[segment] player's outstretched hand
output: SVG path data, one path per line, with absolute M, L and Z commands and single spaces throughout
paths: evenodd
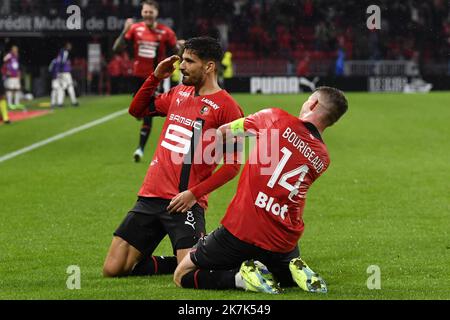
M 127 32 L 131 27 L 134 22 L 135 21 L 131 18 L 129 18 L 125 21 L 124 26 L 124 32 Z
M 169 213 L 173 214 L 178 212 L 184 213 L 192 207 L 197 201 L 196 197 L 194 195 L 191 191 L 187 190 L 185 191 L 180 193 L 175 196 L 171 201 L 167 209 Z
M 173 55 L 161 61 L 156 68 L 154 72 L 154 75 L 156 78 L 163 79 L 170 77 L 175 70 L 174 63 L 179 60 L 180 60 L 180 57 L 176 55 Z

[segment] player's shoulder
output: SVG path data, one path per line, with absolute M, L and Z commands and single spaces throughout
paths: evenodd
M 291 120 L 296 118 L 284 110 L 276 107 L 269 107 L 261 110 L 257 112 L 258 115 L 264 117 L 270 118 L 274 121 L 281 120 Z
M 172 93 L 180 96 L 185 97 L 193 96 L 195 93 L 195 87 L 191 86 L 187 86 L 182 84 L 179 84 L 171 89 Z
M 139 21 L 141 22 L 136 22 L 131 25 L 130 30 L 131 32 L 140 31 L 145 31 L 146 29 L 146 25 L 144 21 Z
M 171 28 L 166 25 L 159 23 L 157 23 L 155 30 L 158 33 L 164 38 L 168 38 L 169 39 L 175 36 L 176 37 L 175 33 Z
M 219 101 L 221 105 L 225 106 L 227 108 L 234 108 L 239 110 L 243 117 L 243 113 L 242 109 L 237 101 L 233 98 L 229 92 L 224 89 L 220 91 L 219 91 L 217 95 L 218 101 Z
M 172 29 L 168 26 L 164 24 L 158 22 L 156 26 L 156 30 L 157 29 L 163 32 L 174 33 L 173 29 Z
M 237 104 L 237 102 L 235 100 L 227 90 L 223 89 L 217 93 L 217 98 L 229 102 L 227 101 L 234 103 L 232 104 Z
M 139 21 L 134 23 L 130 26 L 133 28 L 144 27 L 146 26 L 144 21 Z

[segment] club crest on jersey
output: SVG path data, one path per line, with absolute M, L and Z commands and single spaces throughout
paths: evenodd
M 201 114 L 203 115 L 207 115 L 209 112 L 209 107 L 207 106 L 203 106 L 200 111 Z

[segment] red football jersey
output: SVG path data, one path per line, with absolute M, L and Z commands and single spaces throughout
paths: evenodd
M 327 149 L 316 128 L 311 123 L 306 123 L 282 110 L 273 108 L 263 110 L 245 118 L 244 125 L 245 130 L 256 134 L 256 147 L 251 153 L 245 165 L 240 178 L 237 191 L 222 220 L 222 225 L 226 228 L 235 236 L 241 240 L 267 250 L 284 253 L 293 250 L 302 234 L 304 227 L 302 216 L 308 188 L 327 168 L 329 164 L 329 157 Z M 273 159 L 272 164 L 266 159 Z
M 180 192 L 189 189 L 210 177 L 217 166 L 217 161 L 205 160 L 204 154 L 213 154 L 215 131 L 219 126 L 243 117 L 243 113 L 240 107 L 224 89 L 212 95 L 194 96 L 195 88 L 190 86 L 178 85 L 166 93 L 160 95 L 155 98 L 155 114 L 167 117 L 166 118 L 156 150 L 139 193 L 140 196 L 149 197 L 157 197 L 167 199 L 171 199 Z M 196 200 L 203 208 L 207 209 L 207 194 Z M 211 128 L 208 135 L 203 134 Z M 194 152 L 190 153 L 192 148 Z
M 166 50 L 175 47 L 177 39 L 173 30 L 163 24 L 157 23 L 156 28 L 150 28 L 143 22 L 133 24 L 125 35 L 125 40 L 133 41 L 134 45 L 134 55 L 133 74 L 135 77 L 146 78 L 151 74 L 158 63 L 166 57 Z

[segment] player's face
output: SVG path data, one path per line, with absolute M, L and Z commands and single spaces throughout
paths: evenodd
M 18 47 L 14 46 L 11 48 L 11 52 L 15 55 L 18 55 L 19 52 Z
M 147 25 L 149 25 L 153 24 L 156 19 L 158 15 L 158 11 L 156 7 L 152 6 L 153 5 L 144 4 L 142 8 L 141 14 L 144 21 Z
M 189 86 L 195 86 L 199 85 L 204 81 L 206 73 L 206 66 L 204 62 L 194 53 L 190 50 L 184 50 L 182 57 L 182 61 L 180 65 L 180 70 L 183 75 L 182 84 Z

